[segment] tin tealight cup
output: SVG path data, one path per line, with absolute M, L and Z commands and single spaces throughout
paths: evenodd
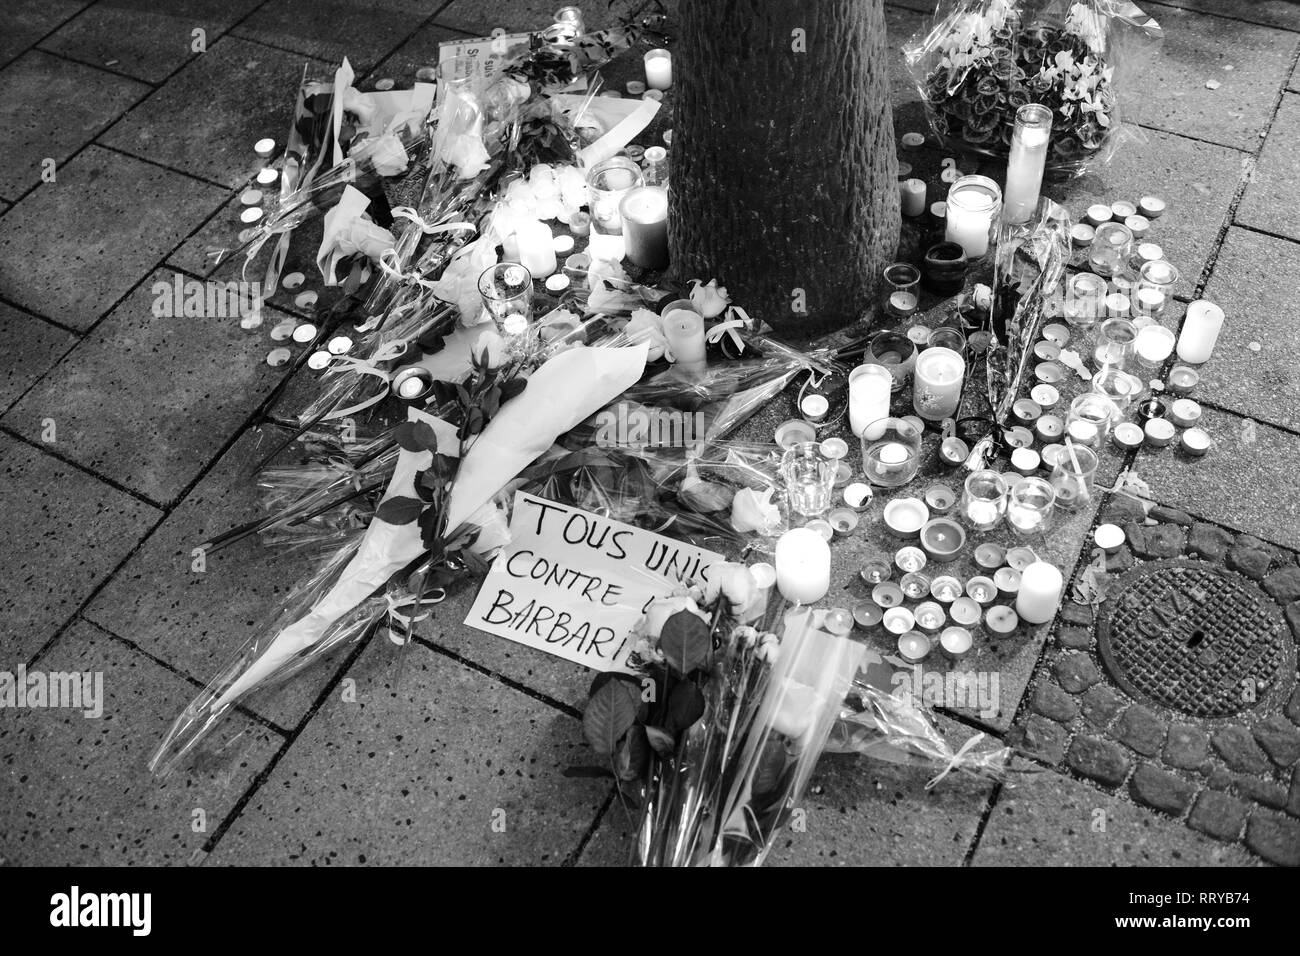
M 866 584 L 873 586 L 889 581 L 892 575 L 892 567 L 891 563 L 879 558 L 874 558 L 864 562 L 859 575 Z
M 985 616 L 985 626 L 990 632 L 1002 636 L 1012 633 L 1018 627 L 1020 620 L 1014 609 L 1006 606 L 999 605 L 990 608 Z
M 932 633 L 936 632 L 946 623 L 947 617 L 941 605 L 934 601 L 924 601 L 915 607 L 914 616 L 916 624 L 921 630 Z
M 918 600 L 928 596 L 932 582 L 929 576 L 919 572 L 909 572 L 900 579 L 899 586 L 908 600 Z
M 910 630 L 899 635 L 897 646 L 900 655 L 905 660 L 911 663 L 915 663 L 922 660 L 930 653 L 931 643 L 928 637 L 920 631 Z
M 972 627 L 978 625 L 982 618 L 984 612 L 982 607 L 977 601 L 965 596 L 954 599 L 949 608 L 949 616 L 956 624 L 966 627 Z
M 962 596 L 963 590 L 960 580 L 953 575 L 941 575 L 933 579 L 931 583 L 930 594 L 934 599 L 946 604 L 951 603 Z
M 1001 546 L 991 541 L 980 545 L 975 550 L 974 556 L 977 565 L 984 570 L 994 570 L 1004 565 L 1006 558 L 1006 550 Z
M 995 571 L 993 577 L 994 582 L 998 589 L 1000 595 L 1005 598 L 1015 596 L 1020 588 L 1021 572 L 1009 567 L 1003 567 Z
M 906 573 L 919 571 L 926 566 L 928 560 L 924 551 L 917 547 L 907 546 L 898 550 L 895 556 L 895 564 L 902 571 Z
M 941 650 L 945 656 L 954 661 L 958 661 L 966 657 L 970 652 L 973 646 L 973 635 L 966 627 L 958 626 L 950 626 L 943 630 L 939 639 Z
M 865 628 L 871 628 L 881 623 L 883 617 L 884 609 L 873 601 L 863 601 L 855 605 L 852 612 L 855 623 L 859 626 Z
M 904 595 L 898 584 L 886 581 L 875 586 L 872 591 L 872 600 L 881 607 L 887 609 L 896 607 L 904 601 Z
M 943 515 L 950 511 L 956 502 L 956 494 L 949 486 L 937 483 L 929 486 L 924 493 L 924 501 L 933 515 Z
M 915 618 L 912 611 L 907 608 L 899 606 L 894 606 L 885 610 L 882 621 L 886 630 L 897 635 L 901 635 L 913 630 L 915 626 Z
M 1018 572 L 1023 572 L 1026 567 L 1038 561 L 1037 555 L 1031 548 L 1024 546 L 1018 546 L 1009 550 L 1007 554 L 1007 565 Z
M 998 592 L 997 586 L 991 578 L 983 576 L 976 576 L 968 580 L 966 587 L 967 596 L 981 605 L 986 605 L 991 603 L 997 598 Z

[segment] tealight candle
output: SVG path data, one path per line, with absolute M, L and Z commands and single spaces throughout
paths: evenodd
M 930 632 L 938 631 L 946 622 L 946 615 L 943 609 L 936 601 L 926 601 L 917 605 L 914 614 L 916 623 L 922 630 Z
M 274 151 L 276 147 L 275 139 L 270 138 L 264 138 L 257 141 L 254 145 L 255 154 L 261 157 L 266 157 L 271 155 Z
M 937 562 L 949 562 L 956 559 L 966 541 L 966 533 L 956 521 L 945 517 L 938 517 L 930 520 L 923 527 L 920 534 L 921 543 L 926 553 Z
M 257 173 L 256 181 L 261 185 L 269 185 L 275 182 L 279 175 L 279 171 L 273 167 L 265 167 Z
M 940 637 L 940 646 L 942 651 L 946 656 L 955 661 L 964 658 L 970 651 L 973 645 L 973 637 L 970 631 L 964 627 L 954 626 L 944 629 Z
M 1041 464 L 1041 458 L 1039 453 L 1029 448 L 1018 448 L 1013 450 L 1011 457 L 1011 465 L 1015 471 L 1024 476 L 1030 476 L 1038 470 Z
M 859 523 L 858 515 L 853 510 L 845 508 L 843 509 L 834 509 L 828 514 L 827 519 L 837 537 L 843 537 L 850 534 L 855 530 Z
M 872 591 L 872 599 L 879 606 L 886 609 L 898 606 L 904 599 L 904 595 L 899 585 L 886 581 L 875 586 Z
M 1006 559 L 1006 550 L 996 543 L 988 542 L 976 548 L 974 556 L 977 565 L 986 570 L 992 570 L 1002 566 Z
M 993 580 L 1001 596 L 1008 597 L 1019 592 L 1022 574 L 1010 567 L 998 568 L 994 573 Z
M 921 661 L 928 655 L 931 645 L 929 640 L 922 632 L 910 630 L 900 635 L 897 644 L 900 656 L 905 660 L 913 663 Z
M 1084 220 L 1094 228 L 1112 220 L 1111 206 L 1099 203 L 1089 206 L 1085 213 Z
M 620 202 L 620 213 L 623 223 L 623 233 L 627 259 L 640 267 L 653 270 L 664 270 L 669 264 L 668 229 L 668 199 L 666 190 L 657 186 L 641 186 L 628 191 Z
M 1112 436 L 1112 441 L 1120 450 L 1129 451 L 1138 447 L 1142 444 L 1144 435 L 1142 427 L 1132 422 L 1122 422 L 1115 426 Z
M 1142 366 L 1150 370 L 1159 368 L 1172 352 L 1176 338 L 1172 330 L 1157 324 L 1151 324 L 1140 329 L 1135 340 L 1135 353 Z
M 1061 437 L 1064 431 L 1064 422 L 1058 415 L 1041 415 L 1035 424 L 1035 432 L 1042 441 L 1050 443 Z
M 829 410 L 829 401 L 824 395 L 812 394 L 804 397 L 800 404 L 800 412 L 806 420 L 815 424 L 824 420 Z
M 997 587 L 991 578 L 983 576 L 977 576 L 968 580 L 966 587 L 967 596 L 981 605 L 990 604 L 997 596 Z
M 950 604 L 949 615 L 956 624 L 968 627 L 978 625 L 984 613 L 980 604 L 969 597 L 959 596 Z
M 787 450 L 797 445 L 815 441 L 816 435 L 815 429 L 808 422 L 800 420 L 789 420 L 778 426 L 774 433 L 774 441 L 782 450 Z
M 1189 455 L 1196 457 L 1203 456 L 1209 450 L 1211 443 L 1210 435 L 1200 428 L 1189 428 L 1182 435 L 1181 444 L 1184 451 Z
M 900 579 L 899 585 L 907 599 L 918 600 L 928 595 L 931 584 L 930 578 L 924 574 L 917 572 L 909 572 Z
M 1054 361 L 1059 358 L 1061 351 L 1060 346 L 1046 340 L 1035 343 L 1033 350 L 1035 357 L 1042 361 Z
M 1071 237 L 1073 244 L 1077 247 L 1087 247 L 1093 240 L 1095 233 L 1094 227 L 1085 223 L 1076 223 L 1071 230 Z
M 1012 411 L 1016 419 L 1024 424 L 1029 424 L 1037 420 L 1042 415 L 1042 408 L 1035 400 L 1022 398 L 1015 401 Z
M 918 571 L 927 565 L 927 557 L 921 549 L 913 546 L 907 546 L 898 550 L 895 555 L 895 563 L 900 570 L 910 573 Z
M 1006 560 L 1007 565 L 1018 571 L 1022 572 L 1031 564 L 1039 560 L 1032 549 L 1028 547 L 1021 546 L 1012 548 L 1008 551 Z
M 894 606 L 886 610 L 883 616 L 883 623 L 886 629 L 892 633 L 901 635 L 910 631 L 915 627 L 915 619 L 911 610 L 901 606 Z
M 1040 407 L 1040 411 L 1054 406 L 1060 401 L 1060 394 L 1057 388 L 1049 384 L 1041 383 L 1031 388 L 1030 399 Z
M 1189 303 L 1177 347 L 1177 354 L 1182 361 L 1193 364 L 1202 364 L 1210 358 L 1223 324 L 1225 316 L 1223 311 L 1218 305 L 1203 299 Z
M 956 499 L 955 492 L 946 485 L 936 483 L 928 487 L 924 494 L 924 500 L 931 513 L 941 515 L 947 513 L 955 503 Z
M 879 624 L 883 617 L 883 609 L 873 602 L 863 601 L 853 607 L 853 619 L 860 627 L 870 628 Z
M 892 564 L 881 558 L 874 558 L 865 562 L 861 568 L 860 575 L 864 582 L 873 586 L 886 581 L 892 576 Z
M 830 522 L 821 518 L 815 518 L 806 522 L 803 528 L 814 531 L 822 537 L 824 541 L 829 542 L 834 538 L 834 529 Z
M 1124 543 L 1126 539 L 1125 531 L 1118 526 L 1110 523 L 1098 526 L 1094 532 L 1094 541 L 1096 545 L 1108 554 L 1114 554 Z
M 1164 418 L 1152 418 L 1144 425 L 1145 441 L 1150 447 L 1164 447 L 1170 444 L 1176 432 L 1175 424 Z
M 1187 398 L 1175 399 L 1170 408 L 1170 415 L 1175 425 L 1184 428 L 1193 426 L 1200 420 L 1202 413 L 1200 405 L 1196 402 Z
M 1052 620 L 1060 604 L 1064 583 L 1061 571 L 1052 564 L 1042 561 L 1036 561 L 1024 568 L 1021 574 L 1021 583 L 1014 608 L 1020 618 L 1031 624 L 1043 624 Z
M 1139 212 L 1149 220 L 1157 218 L 1163 214 L 1166 208 L 1166 204 L 1164 200 L 1155 196 L 1145 196 L 1140 199 L 1138 206 Z
M 668 90 L 672 83 L 672 64 L 670 51 L 664 49 L 652 49 L 643 56 L 647 87 L 656 90 Z
M 824 597 L 829 590 L 830 580 L 830 549 L 825 539 L 815 531 L 805 528 L 796 528 L 785 532 L 778 540 L 775 551 L 776 580 L 779 591 L 787 600 L 799 604 L 812 604 Z
M 949 575 L 942 575 L 933 579 L 931 586 L 931 596 L 942 603 L 950 604 L 962 596 L 962 585 L 956 577 Z
M 664 334 L 675 361 L 677 367 L 689 373 L 700 374 L 707 368 L 704 319 L 698 313 L 683 309 L 677 309 L 664 316 L 662 322 Z
M 1006 635 L 1011 633 L 1019 626 L 1020 618 L 1016 611 L 1006 606 L 999 605 L 990 608 L 985 616 L 985 626 L 992 632 L 999 635 Z
M 860 482 L 854 482 L 843 489 L 842 496 L 846 505 L 856 510 L 865 509 L 870 503 L 874 494 L 870 486 Z
M 1171 393 L 1181 396 L 1185 396 L 1191 393 L 1199 382 L 1199 372 L 1187 366 L 1175 366 L 1171 371 L 1168 378 L 1168 388 Z
M 883 515 L 886 526 L 896 535 L 903 538 L 916 538 L 921 528 L 929 519 L 928 507 L 921 500 L 910 497 L 894 499 L 884 508 Z

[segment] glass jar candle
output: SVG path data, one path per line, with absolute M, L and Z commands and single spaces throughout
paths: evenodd
M 872 364 L 885 367 L 893 377 L 892 391 L 900 391 L 912 374 L 916 363 L 917 349 L 914 342 L 904 334 L 892 331 L 884 331 L 877 334 L 870 340 L 866 358 Z
M 996 528 L 1001 522 L 1007 509 L 1007 483 L 1000 473 L 990 470 L 980 470 L 969 475 L 965 481 L 962 503 L 962 514 L 974 530 L 986 532 Z
M 1175 333 L 1163 325 L 1151 324 L 1139 329 L 1135 342 L 1135 358 L 1138 366 L 1145 371 L 1153 374 L 1157 372 L 1172 353 L 1176 339 Z
M 1108 436 L 1112 424 L 1121 417 L 1121 413 L 1114 403 L 1104 395 L 1096 392 L 1090 392 L 1078 396 L 1072 401 L 1065 420 L 1065 435 L 1074 442 L 1083 444 L 1089 447 L 1099 448 Z M 1076 423 L 1082 424 L 1080 428 L 1075 428 Z
M 521 319 L 525 328 L 531 315 L 533 284 L 532 274 L 522 264 L 511 262 L 502 262 L 488 268 L 479 276 L 478 287 L 485 307 L 503 333 L 517 334 L 523 329 L 514 327 Z
M 921 274 L 920 270 L 910 263 L 900 262 L 891 265 L 884 270 L 886 300 L 885 305 L 886 313 L 896 319 L 908 318 L 917 311 L 919 300 L 918 291 Z
M 1055 504 L 1067 510 L 1074 510 L 1088 503 L 1095 496 L 1094 481 L 1099 459 L 1097 453 L 1093 449 L 1071 442 L 1059 457 L 1049 480 L 1055 493 Z
M 624 258 L 625 251 L 620 205 L 623 198 L 631 190 L 644 184 L 640 166 L 627 156 L 616 156 L 596 164 L 587 174 L 587 181 L 592 232 L 589 253 L 596 258 L 617 262 Z
M 1099 367 L 1112 366 L 1123 370 L 1134 355 L 1137 330 L 1132 321 L 1124 318 L 1111 318 L 1102 323 L 1098 332 L 1094 355 L 1095 361 Z
M 955 416 L 958 410 L 965 371 L 965 361 L 958 352 L 942 347 L 929 347 L 918 356 L 915 367 L 913 391 L 913 404 L 917 413 L 926 420 L 936 421 Z
M 817 442 L 803 442 L 791 446 L 783 455 L 780 468 L 786 490 L 788 503 L 792 512 L 803 517 L 820 516 L 829 510 L 837 462 L 823 455 Z
M 887 368 L 874 364 L 857 366 L 849 375 L 849 416 L 851 431 L 860 438 L 874 440 L 879 434 L 868 433 L 868 427 L 878 424 L 883 433 L 883 422 L 889 418 L 891 393 L 893 386 L 893 377 Z
M 920 466 L 921 430 L 912 423 L 899 418 L 888 418 L 869 424 L 863 433 L 862 442 L 863 469 L 868 480 L 874 484 L 884 487 L 897 487 L 905 484 L 914 478 Z
M 1115 222 L 1105 222 L 1096 228 L 1094 238 L 1089 248 L 1088 259 L 1091 270 L 1101 276 L 1111 277 L 1123 271 L 1129 260 L 1132 250 L 1133 234 L 1125 225 Z
M 1034 534 L 1045 529 L 1054 506 L 1056 495 L 1052 485 L 1048 481 L 1035 477 L 1028 477 L 1016 484 L 1009 492 L 1006 515 L 1008 524 L 1019 534 L 1024 535 Z
M 1009 223 L 1023 223 L 1029 220 L 1037 210 L 1047 150 L 1052 128 L 1052 111 L 1041 104 L 1029 103 L 1017 109 L 1009 152 L 1003 208 L 1003 220 Z
M 654 186 L 642 186 L 628 190 L 620 202 L 619 213 L 622 224 L 627 259 L 637 266 L 652 270 L 664 270 L 669 264 L 668 229 L 668 199 L 666 189 Z
M 970 259 L 979 259 L 987 253 L 1002 203 L 1002 195 L 999 186 L 990 178 L 978 175 L 966 175 L 954 182 L 947 195 L 945 240 L 959 244 Z
M 1121 418 L 1141 390 L 1141 383 L 1133 376 L 1115 367 L 1105 367 L 1094 375 L 1091 381 L 1092 391 L 1108 398 L 1116 407 L 1112 421 L 1113 425 Z
M 1092 273 L 1080 273 L 1071 277 L 1068 282 L 1064 313 L 1067 322 L 1076 329 L 1085 330 L 1092 328 L 1102 316 L 1105 310 L 1104 304 L 1108 289 L 1108 284 L 1104 278 Z
M 1176 267 L 1164 259 L 1144 263 L 1140 268 L 1138 282 L 1132 296 L 1132 306 L 1136 315 L 1157 319 L 1164 315 L 1168 304 L 1174 297 L 1174 287 L 1180 275 Z

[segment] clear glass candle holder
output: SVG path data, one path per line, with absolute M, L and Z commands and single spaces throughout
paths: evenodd
M 908 318 L 916 312 L 919 304 L 918 292 L 921 275 L 920 270 L 910 263 L 898 262 L 887 267 L 882 274 L 885 280 L 885 310 L 887 314 L 896 319 Z
M 1159 320 L 1165 313 L 1168 305 L 1174 298 L 1174 287 L 1181 275 L 1175 266 L 1163 259 L 1144 263 L 1140 268 L 1138 281 L 1132 295 L 1132 307 L 1136 315 Z
M 974 530 L 984 532 L 991 531 L 1001 523 L 1006 513 L 1008 493 L 1007 483 L 1000 473 L 990 470 L 980 470 L 969 475 L 965 482 L 961 507 L 963 517 Z
M 1124 318 L 1111 318 L 1102 323 L 1098 331 L 1094 354 L 1094 359 L 1099 367 L 1113 367 L 1124 369 L 1134 356 L 1137 330 L 1132 321 Z
M 1097 453 L 1093 449 L 1073 443 L 1059 456 L 1051 474 L 1050 482 L 1055 494 L 1055 504 L 1063 509 L 1072 511 L 1084 506 L 1095 497 L 1094 482 L 1099 459 Z
M 928 338 L 926 348 L 945 348 L 964 356 L 967 346 L 967 338 L 960 329 L 948 326 L 933 329 Z
M 888 369 L 893 379 L 892 391 L 896 392 L 901 390 L 913 373 L 917 358 L 917 347 L 905 334 L 893 331 L 884 331 L 875 335 L 869 342 L 865 363 L 883 366 Z
M 1056 495 L 1052 485 L 1046 480 L 1035 477 L 1028 477 L 1016 484 L 1009 492 L 1006 515 L 1008 523 L 1016 533 L 1023 535 L 1032 535 L 1045 530 L 1055 503 Z
M 968 175 L 957 179 L 950 188 L 946 202 L 945 241 L 959 244 L 970 260 L 979 260 L 988 253 L 1002 205 L 1002 192 L 997 183 L 988 177 L 977 175 Z
M 510 334 L 518 334 L 521 329 L 512 328 L 522 318 L 525 328 L 531 316 L 533 281 L 531 273 L 522 264 L 511 262 L 502 262 L 488 268 L 480 275 L 478 286 L 485 308 L 495 321 L 501 331 Z
M 615 156 L 594 165 L 587 175 L 587 180 L 593 246 L 599 246 L 600 257 L 619 261 L 623 258 L 622 221 L 619 209 L 623 197 L 631 190 L 645 184 L 639 165 L 628 156 Z
M 1099 449 L 1108 437 L 1111 427 L 1121 416 L 1120 411 L 1110 399 L 1097 392 L 1090 392 L 1078 396 L 1072 401 L 1065 420 L 1065 434 L 1076 444 Z M 1084 428 L 1072 428 L 1077 423 L 1083 423 Z
M 1112 277 L 1124 270 L 1131 256 L 1134 237 L 1130 229 L 1118 222 L 1107 222 L 1096 227 L 1093 240 L 1089 248 L 1088 259 L 1091 270 L 1101 276 Z
M 836 470 L 836 462 L 822 454 L 818 442 L 803 442 L 791 446 L 784 454 L 781 461 L 781 474 L 785 485 L 788 503 L 792 513 L 805 517 L 819 516 L 827 512 L 830 508 Z
M 1167 327 L 1153 323 L 1140 328 L 1135 341 L 1135 364 L 1150 376 L 1158 372 L 1173 351 L 1176 341 L 1176 334 Z
M 917 413 L 926 420 L 938 421 L 955 416 L 958 409 L 965 372 L 965 361 L 960 353 L 943 347 L 929 347 L 918 356 L 914 370 L 913 405 Z
M 1105 396 L 1116 406 L 1116 412 L 1111 424 L 1117 423 L 1135 399 L 1140 389 L 1139 381 L 1118 367 L 1105 367 L 1091 378 L 1092 391 Z
M 863 469 L 868 480 L 876 485 L 884 487 L 899 487 L 911 481 L 919 471 L 922 434 L 915 424 L 902 419 L 889 417 L 872 423 L 863 431 L 862 442 Z
M 1064 315 L 1068 323 L 1077 330 L 1085 330 L 1093 328 L 1105 312 L 1105 300 L 1109 286 L 1104 278 L 1092 273 L 1081 273 L 1073 276 L 1068 280 L 1066 300 L 1064 306 Z

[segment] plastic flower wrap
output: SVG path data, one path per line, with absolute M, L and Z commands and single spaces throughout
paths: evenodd
M 990 155 L 1007 156 L 1017 108 L 1030 103 L 1042 103 L 1054 112 L 1047 168 L 1058 173 L 1079 175 L 1092 163 L 1106 161 L 1126 137 L 1141 138 L 1137 127 L 1121 125 L 1122 94 L 1133 66 L 1150 58 L 1163 34 L 1158 24 L 1128 0 L 941 0 L 930 29 L 905 46 L 907 62 L 927 109 L 933 129 L 944 141 Z

